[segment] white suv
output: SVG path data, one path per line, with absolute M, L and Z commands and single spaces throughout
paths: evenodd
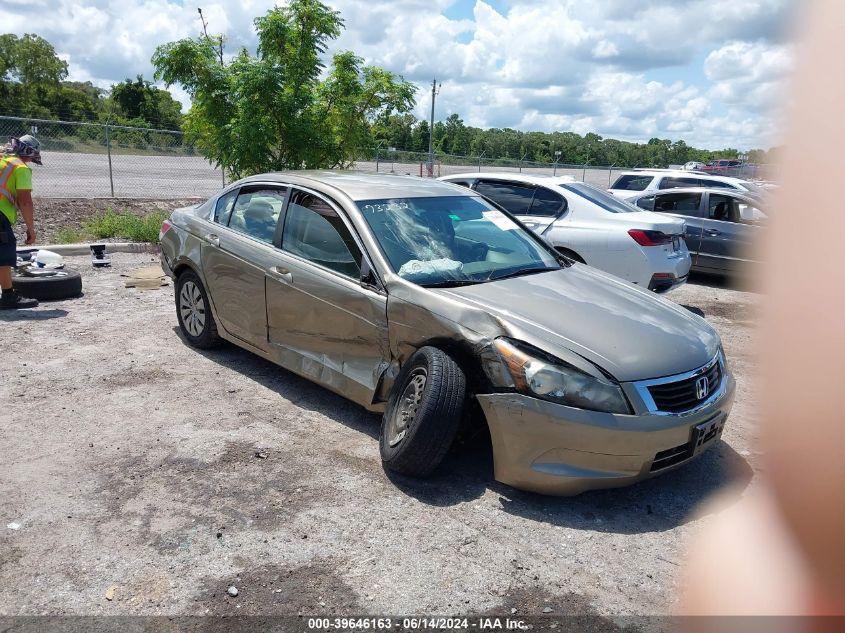
M 764 196 L 764 190 L 754 183 L 736 178 L 683 170 L 637 169 L 621 173 L 609 190 L 613 195 L 625 199 L 637 197 L 646 192 L 668 189 L 698 187 L 722 188 L 759 197 Z
M 564 255 L 579 262 L 588 264 L 655 292 L 664 292 L 686 282 L 692 260 L 683 237 L 684 222 L 666 215 L 645 211 L 612 196 L 605 191 L 567 176 L 557 177 L 495 172 L 491 173 L 469 173 L 444 176 L 441 180 L 469 187 L 519 218 L 524 225 L 542 237 Z

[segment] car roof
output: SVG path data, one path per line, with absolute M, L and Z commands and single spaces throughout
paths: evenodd
M 716 181 L 725 182 L 744 182 L 743 179 L 727 176 L 717 175 L 701 171 L 690 170 L 654 169 L 633 169 L 620 172 L 619 176 L 627 175 L 676 176 L 681 177 L 698 176 L 702 176 Z
M 571 176 L 554 176 L 539 174 L 520 173 L 508 172 L 463 172 L 465 173 L 450 174 L 441 177 L 440 180 L 451 179 L 476 179 L 480 178 L 527 183 L 541 185 L 555 185 L 564 183 L 581 182 Z
M 646 197 L 671 193 L 704 193 L 727 194 L 752 201 L 752 200 L 760 202 L 758 197 L 743 190 L 728 189 L 716 187 L 684 187 L 680 188 L 673 188 L 640 192 L 639 194 L 631 198 L 631 200 L 637 200 Z
M 294 171 L 263 173 L 248 177 L 235 183 L 240 186 L 258 182 L 275 182 L 304 186 L 320 186 L 324 189 L 329 188 L 341 193 L 353 200 L 366 200 L 390 198 L 405 198 L 451 196 L 476 196 L 475 192 L 453 184 L 420 177 L 394 174 L 378 174 L 349 170 L 298 170 Z

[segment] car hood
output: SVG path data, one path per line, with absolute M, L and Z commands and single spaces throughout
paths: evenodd
M 623 382 L 668 376 L 692 370 L 706 364 L 718 351 L 720 339 L 709 323 L 680 306 L 610 275 L 579 264 L 564 269 L 492 282 L 438 291 L 472 305 L 503 322 L 512 335 L 544 349 L 548 353 L 565 358 L 567 350 L 583 357 Z

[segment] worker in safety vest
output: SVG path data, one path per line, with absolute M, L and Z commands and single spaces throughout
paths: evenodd
M 26 225 L 26 245 L 34 244 L 36 237 L 33 215 L 31 162 L 41 165 L 40 144 L 38 140 L 28 134 L 18 138 L 11 137 L 0 158 L 0 290 L 0 309 L 10 309 L 31 308 L 39 305 L 37 300 L 20 296 L 13 288 L 12 279 L 12 269 L 16 264 L 16 239 L 13 229 L 19 210 Z

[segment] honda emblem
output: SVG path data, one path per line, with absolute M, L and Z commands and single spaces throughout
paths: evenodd
M 707 376 L 703 376 L 697 380 L 695 384 L 696 390 L 696 395 L 698 400 L 702 400 L 708 396 L 709 390 L 709 382 Z

